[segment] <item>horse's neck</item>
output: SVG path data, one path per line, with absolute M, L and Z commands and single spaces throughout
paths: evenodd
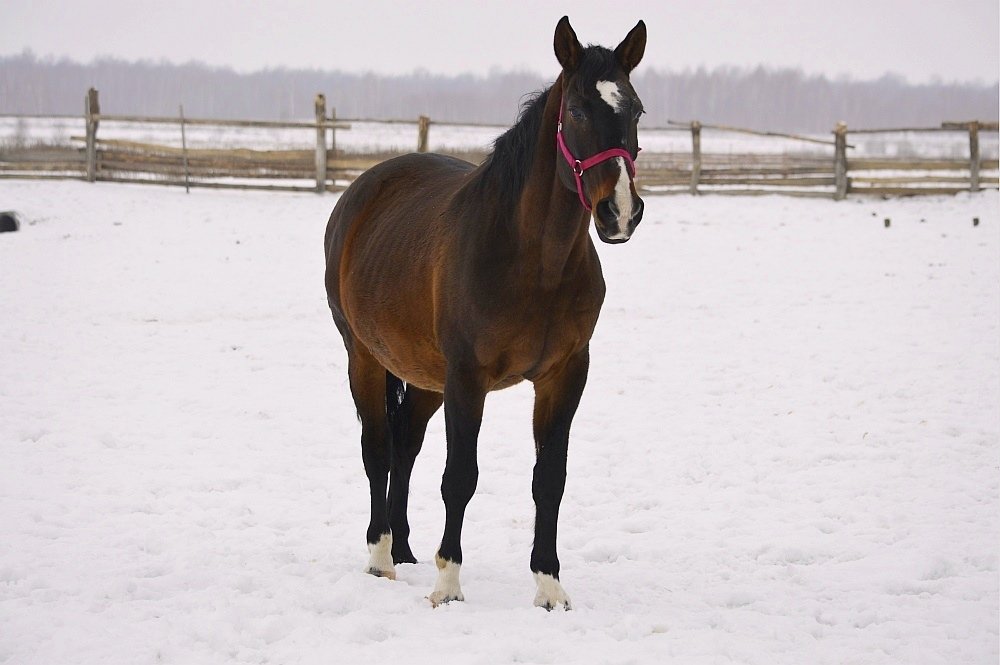
M 520 248 L 527 254 L 527 260 L 541 260 L 541 275 L 543 284 L 553 286 L 561 281 L 566 271 L 573 268 L 581 257 L 587 256 L 589 215 L 581 205 L 577 194 L 567 189 L 560 181 L 556 169 L 556 129 L 559 106 L 561 102 L 561 80 L 557 80 L 549 95 L 540 129 L 530 174 L 518 204 L 516 220 Z

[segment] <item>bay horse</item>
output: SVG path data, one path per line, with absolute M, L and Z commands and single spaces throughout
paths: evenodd
M 524 104 L 518 122 L 495 141 L 493 152 L 478 167 L 455 158 L 425 153 L 393 158 L 366 171 L 340 196 L 325 232 L 326 288 L 332 315 L 347 350 L 350 387 L 362 429 L 362 456 L 371 494 L 367 573 L 395 579 L 395 563 L 416 563 L 410 548 L 407 503 L 411 472 L 432 415 L 444 404 L 447 453 L 441 488 L 446 514 L 443 536 L 435 557 L 439 578 L 428 598 L 433 606 L 464 598 L 459 582 L 462 521 L 478 480 L 477 447 L 486 394 L 526 379 L 534 383 L 533 430 L 536 452 L 532 489 L 536 515 L 530 565 L 538 587 L 534 604 L 550 609 L 571 604 L 559 580 L 560 567 L 556 549 L 557 518 L 565 484 L 569 430 L 588 376 L 590 342 L 605 295 L 605 281 L 588 226 L 592 216 L 599 238 L 608 243 L 627 242 L 641 219 L 644 206 L 634 187 L 634 160 L 638 154 L 637 121 L 644 110 L 628 76 L 643 56 L 647 28 L 641 20 L 615 49 L 581 45 L 566 16 L 555 29 L 554 50 L 562 69 L 554 84 Z

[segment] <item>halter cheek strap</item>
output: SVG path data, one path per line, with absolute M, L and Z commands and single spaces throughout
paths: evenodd
M 562 129 L 563 103 L 561 99 L 557 129 L 557 144 L 563 157 L 572 169 L 579 198 L 582 205 L 588 212 L 592 212 L 592 208 L 586 199 L 583 188 L 582 175 L 586 170 L 603 162 L 618 157 L 622 157 L 626 164 L 631 182 L 635 175 L 635 165 L 631 154 L 623 148 L 613 148 L 605 150 L 583 160 L 576 159 L 566 144 Z

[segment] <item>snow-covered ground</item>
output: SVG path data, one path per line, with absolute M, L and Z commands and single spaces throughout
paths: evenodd
M 425 599 L 437 575 L 432 559 L 444 521 L 438 487 L 444 459 L 443 418 L 436 415 L 415 471 L 411 503 L 412 544 L 421 564 L 400 566 L 396 582 L 364 575 L 368 497 L 342 347 L 325 304 L 321 243 L 333 196 L 201 191 L 72 182 L 0 182 L 0 209 L 16 209 L 26 223 L 21 232 L 0 235 L 0 662 L 23 664 L 248 663 L 997 663 L 998 654 L 998 537 L 1000 533 L 1000 200 L 996 193 L 893 201 L 648 197 L 644 223 L 626 246 L 599 246 L 610 290 L 593 345 L 590 383 L 574 426 L 560 535 L 562 578 L 575 610 L 549 613 L 532 606 L 531 387 L 524 385 L 490 396 L 481 438 L 479 491 L 470 505 L 464 539 L 463 602 L 433 609 Z

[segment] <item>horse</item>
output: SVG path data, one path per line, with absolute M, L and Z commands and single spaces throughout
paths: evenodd
M 428 152 L 401 156 L 376 165 L 357 178 L 336 203 L 325 230 L 325 284 L 332 316 L 347 351 L 349 384 L 361 425 L 362 458 L 370 489 L 371 513 L 367 534 L 369 574 L 396 579 L 395 564 L 417 563 L 409 545 L 407 506 L 410 476 L 431 416 L 444 404 L 447 456 L 440 489 L 446 513 L 443 535 L 435 557 L 439 576 L 428 598 L 433 606 L 464 599 L 460 583 L 462 521 L 478 480 L 477 447 L 486 394 L 528 380 L 534 384 L 533 433 L 536 451 L 532 488 L 536 512 L 530 567 L 536 582 L 535 605 L 549 609 L 572 606 L 561 584 L 556 544 L 558 514 L 564 490 L 570 427 L 587 380 L 592 336 L 606 292 L 598 254 L 589 232 L 591 217 L 600 240 L 613 244 L 628 241 L 642 217 L 643 203 L 634 186 L 638 120 L 644 108 L 628 77 L 645 53 L 646 27 L 641 20 L 615 49 L 581 45 L 566 16 L 556 26 L 553 46 L 562 70 L 553 84 L 523 104 L 517 123 L 495 141 L 492 153 L 479 165 Z

